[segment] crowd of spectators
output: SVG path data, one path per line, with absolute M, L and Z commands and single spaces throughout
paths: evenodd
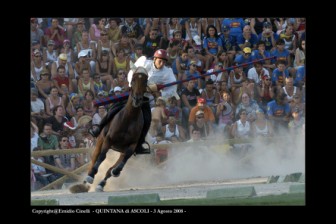
M 170 142 L 194 142 L 221 136 L 228 138 L 236 138 L 272 136 L 284 133 L 303 134 L 305 122 L 305 18 L 31 18 L 31 151 L 39 150 L 77 148 L 94 144 L 94 139 L 86 133 L 91 124 L 98 124 L 105 115 L 110 105 L 95 107 L 94 100 L 129 91 L 127 76 L 131 63 L 144 55 L 150 60 L 157 49 L 166 49 L 170 55 L 165 65 L 172 68 L 177 80 L 184 80 L 197 74 L 203 77 L 178 84 L 179 99 L 173 97 L 166 100 L 158 96 L 152 103 L 152 120 L 148 138 L 150 143 L 155 144 L 161 141 Z M 68 171 L 76 169 L 89 160 L 88 156 L 83 154 L 70 154 L 34 158 Z M 32 176 L 45 185 L 61 175 L 32 164 Z

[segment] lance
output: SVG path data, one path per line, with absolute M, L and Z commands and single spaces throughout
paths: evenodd
M 185 82 L 196 79 L 201 78 L 222 72 L 226 71 L 230 71 L 236 68 L 244 66 L 258 62 L 268 60 L 272 60 L 270 59 L 276 58 L 276 56 L 272 56 L 267 58 L 255 60 L 253 61 L 244 63 L 229 67 L 221 69 L 208 73 L 204 72 L 203 74 L 199 75 L 193 75 L 186 79 L 173 82 L 165 84 L 157 84 L 157 89 L 160 90 L 167 87 Z M 94 103 L 95 106 L 100 106 L 104 105 L 121 101 L 127 99 L 129 95 L 129 92 L 125 92 L 119 95 L 110 96 L 100 99 L 95 100 Z

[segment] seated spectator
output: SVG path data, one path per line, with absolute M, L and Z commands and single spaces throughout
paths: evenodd
M 57 136 L 61 136 L 64 129 L 64 122 L 66 122 L 68 121 L 66 117 L 65 116 L 65 111 L 63 107 L 64 106 L 58 105 L 53 110 L 53 116 L 49 117 L 46 121 L 46 122 L 51 124 L 52 126 L 52 134 Z
M 261 109 L 260 108 L 256 111 L 257 117 L 257 118 L 252 124 L 252 133 L 254 137 L 269 137 L 273 136 L 273 128 L 272 123 L 265 119 L 265 112 Z
M 182 126 L 181 126 L 176 123 L 176 119 L 174 115 L 169 115 L 168 120 L 168 124 L 162 127 L 162 131 L 164 135 L 164 139 L 171 141 L 171 137 L 174 136 L 176 136 L 179 141 L 183 141 L 186 140 L 186 135 L 185 131 Z
M 182 111 L 180 106 L 178 106 L 178 102 L 175 96 L 171 96 L 173 97 L 168 98 L 168 106 L 166 108 L 169 114 L 174 116 L 178 124 L 181 124 L 182 120 Z
M 289 105 L 286 101 L 286 94 L 282 92 L 278 92 L 275 99 L 267 104 L 267 113 L 270 120 L 273 124 L 275 134 L 278 134 L 283 130 L 286 134 L 288 130 L 288 124 L 290 116 L 290 109 Z
M 217 105 L 216 117 L 218 121 L 218 129 L 221 133 L 222 132 L 229 129 L 225 128 L 227 127 L 231 127 L 232 124 L 234 120 L 235 112 L 235 108 L 231 101 L 231 97 L 229 92 L 223 92 L 223 101 Z
M 190 80 L 189 82 L 188 80 L 187 86 L 186 88 L 182 90 L 181 99 L 182 97 L 182 113 L 183 115 L 182 120 L 182 124 L 184 128 L 188 128 L 188 121 L 190 113 L 193 107 L 197 105 L 197 100 L 198 100 L 200 96 L 200 92 L 199 91 L 195 86 L 196 81 L 194 80 Z
M 210 80 L 206 81 L 206 86 L 204 90 L 202 91 L 201 96 L 203 98 L 206 100 L 206 105 L 212 110 L 213 114 L 216 114 L 216 109 L 219 102 L 219 99 L 220 97 L 216 88 L 214 88 L 214 83 L 212 79 L 208 79 Z
M 209 122 L 205 120 L 205 114 L 202 110 L 198 110 L 195 115 L 196 121 L 190 124 L 189 129 L 190 136 L 192 136 L 193 130 L 195 129 L 199 130 L 201 135 L 199 136 L 203 139 L 207 139 L 209 135 L 211 135 L 214 133 L 212 125 Z
M 206 122 L 210 122 L 211 124 L 215 122 L 215 118 L 214 114 L 210 108 L 206 104 L 206 102 L 204 98 L 199 98 L 198 101 L 197 105 L 192 108 L 190 112 L 189 119 L 189 124 L 192 124 L 196 122 L 196 114 L 199 110 L 203 111 L 204 115 L 204 118 Z
M 243 109 L 246 111 L 247 115 L 246 117 L 249 122 L 253 122 L 256 118 L 256 112 L 259 108 L 258 103 L 257 105 L 256 101 L 250 99 L 250 97 L 247 93 L 243 93 L 242 96 L 242 102 L 237 106 L 236 111 L 236 117 L 237 117 L 240 110 Z M 239 117 L 238 118 L 239 120 Z
M 239 118 L 232 126 L 232 136 L 236 139 L 244 138 L 248 138 L 252 137 L 252 133 L 251 124 L 247 119 L 247 111 L 244 109 L 240 109 L 238 113 L 239 117 Z M 236 155 L 243 156 L 245 155 L 250 147 L 250 145 L 249 144 L 241 143 L 237 144 L 234 144 L 234 151 L 233 151 Z
M 289 131 L 291 135 L 297 135 L 302 133 L 300 132 L 304 132 L 304 127 L 305 121 L 304 117 L 300 116 L 300 110 L 297 108 L 295 108 L 292 112 L 292 116 L 293 118 L 288 124 Z
M 186 142 L 194 142 L 203 141 L 201 138 L 201 134 L 199 130 L 195 129 L 192 130 L 191 139 Z
M 106 116 L 107 112 L 106 108 L 104 107 L 106 106 L 99 106 L 98 108 L 98 112 L 97 112 L 93 115 L 92 124 L 93 125 L 99 125 L 101 120 L 102 120 L 102 118 Z
M 55 165 L 59 168 L 67 171 L 71 171 L 75 169 L 75 154 L 62 154 L 58 155 L 54 155 Z M 69 142 L 68 137 L 63 135 L 63 136 L 60 137 L 59 146 L 60 144 L 60 149 L 69 149 Z
M 51 174 L 49 175 L 46 173 L 46 169 L 44 167 L 37 165 L 33 163 L 32 164 L 32 169 L 34 173 L 36 180 L 37 181 L 43 186 L 40 187 L 43 187 L 49 184 L 52 181 L 49 181 L 48 176 L 53 175 Z M 33 156 L 33 159 L 38 161 L 44 163 L 44 161 L 43 157 L 39 156 Z M 36 147 L 32 150 L 35 151 L 40 151 L 41 149 L 42 148 Z M 35 190 L 39 190 L 37 189 L 35 188 Z M 52 180 L 51 177 L 50 180 Z

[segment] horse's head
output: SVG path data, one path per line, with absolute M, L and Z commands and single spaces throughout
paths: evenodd
M 148 74 L 145 68 L 140 66 L 141 67 L 137 67 L 133 74 L 131 84 L 132 107 L 140 107 L 143 102 L 143 98 L 144 94 L 146 91 L 148 78 Z

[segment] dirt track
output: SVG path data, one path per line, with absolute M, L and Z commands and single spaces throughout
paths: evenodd
M 254 186 L 258 196 L 287 193 L 289 190 L 289 186 L 297 183 L 286 183 L 266 184 L 268 177 L 272 175 L 285 175 L 296 172 L 304 172 L 305 168 L 304 153 L 304 147 L 295 148 L 293 151 L 284 151 L 282 146 L 279 150 L 261 150 L 260 148 L 246 160 L 243 163 L 235 158 L 229 157 L 217 150 L 209 151 L 207 146 L 201 146 L 197 148 L 187 148 L 169 151 L 169 158 L 164 166 L 158 166 L 153 164 L 153 157 L 146 155 L 141 155 L 130 159 L 118 178 L 109 178 L 103 192 L 94 192 L 95 187 L 104 176 L 107 170 L 117 159 L 119 154 L 110 150 L 107 156 L 107 159 L 101 166 L 89 193 L 71 194 L 68 189 L 60 190 L 41 191 L 31 192 L 31 199 L 58 199 L 61 205 L 99 204 L 106 203 L 109 195 L 121 195 L 151 193 L 158 193 L 161 200 L 184 198 L 198 198 L 205 197 L 208 190 L 227 187 L 242 186 Z

